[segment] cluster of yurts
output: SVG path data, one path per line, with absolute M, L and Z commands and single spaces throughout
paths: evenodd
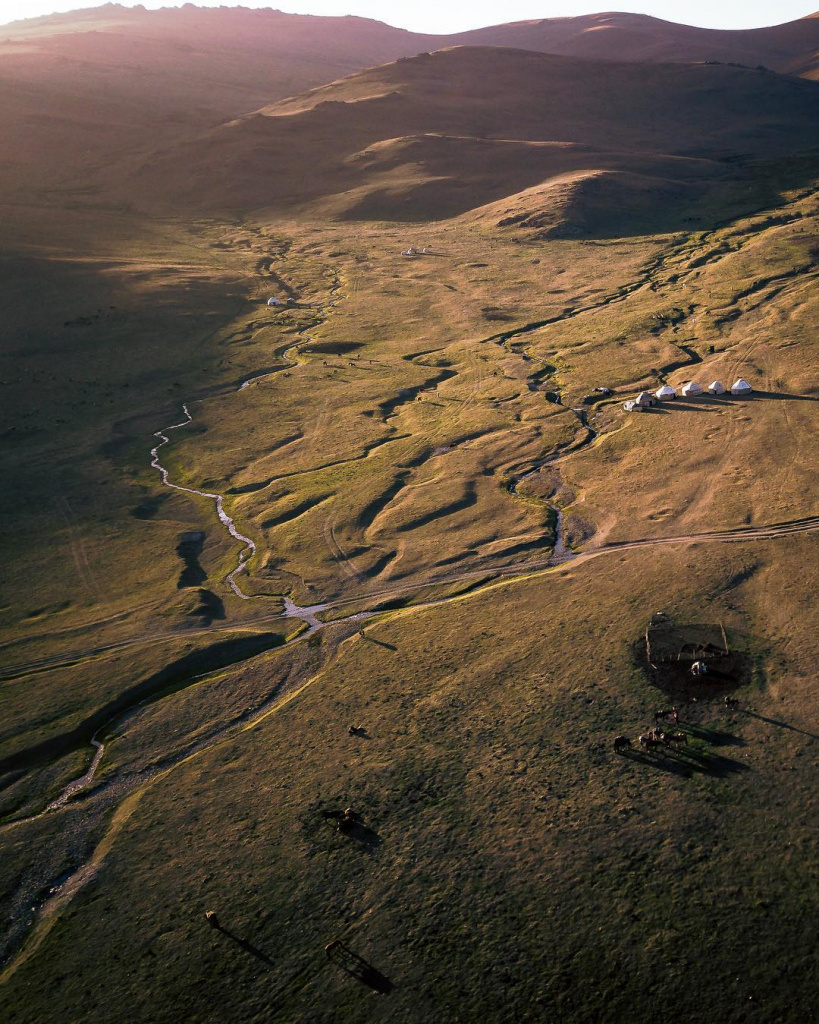
M 666 401 L 675 399 L 678 395 L 676 389 L 666 383 L 655 392 L 642 391 L 635 399 L 624 402 L 624 410 L 637 412 L 654 405 L 659 401 Z M 713 395 L 725 394 L 727 389 L 720 381 L 714 380 L 705 390 L 699 383 L 692 381 L 684 385 L 681 390 L 682 397 L 693 397 L 701 395 L 706 391 Z M 730 394 L 738 396 L 746 396 L 753 390 L 751 386 L 746 380 L 739 378 L 730 386 Z

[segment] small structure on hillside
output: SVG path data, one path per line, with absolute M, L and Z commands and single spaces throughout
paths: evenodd
M 750 384 L 742 378 L 738 378 L 731 386 L 731 394 L 733 395 L 742 396 L 750 394 L 753 390 Z
M 419 250 L 415 247 L 410 247 L 407 249 L 402 251 L 401 255 L 409 257 L 419 255 Z
M 725 386 L 718 380 L 714 380 L 708 387 L 708 392 L 712 394 L 717 395 L 724 394 L 726 390 Z
M 283 302 L 279 299 L 275 297 L 270 297 L 267 301 L 267 306 L 274 307 L 283 305 Z
M 682 395 L 686 397 L 702 395 L 703 391 L 702 387 L 698 382 L 691 381 L 682 387 Z
M 613 394 L 613 390 L 609 387 L 603 386 L 599 386 L 594 388 L 594 392 L 599 393 L 604 397 L 609 397 Z
M 675 399 L 677 396 L 677 392 L 672 386 L 665 384 L 658 389 L 655 393 L 656 398 L 661 401 L 666 401 Z
M 636 396 L 635 402 L 642 408 L 646 408 L 651 407 L 657 404 L 657 398 L 651 392 L 643 391 Z
M 727 657 L 730 653 L 724 628 L 721 623 L 678 624 L 665 617 L 660 618 L 655 615 L 645 632 L 646 656 L 649 664 L 655 668 L 659 665 L 677 662 L 691 662 L 693 675 L 702 675 L 708 671 L 707 667 L 710 662 Z M 705 672 L 700 670 L 693 674 L 693 665 L 698 663 L 705 667 Z
M 635 400 L 627 400 L 623 405 L 624 410 L 628 412 L 643 412 L 643 407 Z

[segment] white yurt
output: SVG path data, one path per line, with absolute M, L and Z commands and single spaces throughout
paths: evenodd
M 666 383 L 656 391 L 655 394 L 656 398 L 661 401 L 665 401 L 673 399 L 677 397 L 677 393 L 675 389 Z
M 692 381 L 683 386 L 682 391 L 682 396 L 695 396 L 703 394 L 703 388 L 699 383 Z
M 738 378 L 731 386 L 731 395 L 746 395 L 752 392 L 752 387 L 747 381 L 742 378 Z
M 272 307 L 273 306 L 278 306 L 282 304 L 278 298 L 272 297 L 267 300 L 267 305 Z
M 707 390 L 712 394 L 718 395 L 725 393 L 726 389 L 720 380 L 715 380 L 709 385 Z
M 655 405 L 657 400 L 653 394 L 646 391 L 641 391 L 635 399 L 636 404 L 642 407 L 647 407 Z

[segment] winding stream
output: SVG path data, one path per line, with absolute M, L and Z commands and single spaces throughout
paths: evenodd
M 485 570 L 420 584 L 425 587 L 492 573 L 508 582 L 517 575 L 539 574 L 575 558 L 585 560 L 605 553 L 655 544 L 670 544 L 693 541 L 727 541 L 757 538 L 762 539 L 819 529 L 819 517 L 756 528 L 749 527 L 681 537 L 659 538 L 605 545 L 579 554 L 565 544 L 563 511 L 556 502 L 546 501 L 556 516 L 554 548 L 548 561 L 513 564 L 496 570 Z M 91 833 L 100 812 L 95 800 L 107 808 L 122 804 L 122 800 L 191 757 L 261 720 L 281 703 L 300 692 L 301 687 L 289 695 L 273 690 L 260 704 L 231 719 L 181 751 L 167 756 L 160 766 L 152 766 L 123 777 L 116 775 L 99 785 L 79 806 L 89 803 L 83 826 Z M 239 580 L 257 550 L 255 540 L 240 533 L 233 518 L 225 511 L 223 495 L 174 483 L 160 456 L 161 449 L 171 442 L 171 433 L 192 424 L 193 418 L 187 403 L 182 406 L 184 419 L 155 432 L 158 443 L 150 450 L 151 468 L 157 470 L 164 486 L 213 502 L 221 525 L 241 546 L 235 567 L 223 578 L 235 596 L 245 601 L 259 598 L 242 590 Z M 11 969 L 16 962 L 14 954 L 26 955 L 29 926 L 52 916 L 94 875 L 97 866 L 93 856 L 68 876 L 54 881 L 47 898 L 25 908 L 24 918 L 13 922 L 20 926 L 11 942 Z M 284 596 L 284 617 L 300 619 L 308 627 L 282 646 L 298 643 L 330 625 L 363 622 L 381 613 L 374 611 L 361 612 L 325 623 L 317 616 L 346 602 L 345 600 L 303 607 Z M 77 795 L 91 787 L 106 749 L 99 737 L 111 725 L 110 721 L 90 740 L 95 752 L 85 772 L 71 782 L 38 814 L 4 824 L 2 830 L 34 820 L 64 808 Z M 548 465 L 588 448 L 599 438 L 599 432 L 589 425 L 587 409 L 570 409 L 587 435 L 581 439 L 578 431 L 570 442 L 534 463 L 514 479 L 510 491 Z M 598 307 L 594 306 L 577 308 L 536 324 L 530 324 L 488 340 L 505 345 L 513 338 Z M 295 364 L 299 341 L 284 351 L 285 366 L 249 375 L 237 386 L 240 391 Z M 453 595 L 411 606 L 412 612 L 438 607 L 458 598 Z M 607 298 L 606 302 L 620 301 L 647 282 L 642 280 Z M 120 722 L 137 714 L 141 708 L 135 706 L 118 718 Z M 303 341 L 316 341 L 305 329 L 297 335 Z M 544 358 L 524 350 L 526 357 L 544 364 Z M 336 303 L 332 300 L 320 308 L 323 314 Z M 330 296 L 341 288 L 337 277 Z M 684 350 L 689 357 L 700 358 L 689 350 Z
M 234 520 L 225 512 L 223 495 L 212 492 L 207 492 L 171 482 L 169 470 L 160 463 L 159 450 L 171 441 L 166 432 L 168 432 L 188 426 L 193 420 L 187 405 L 183 404 L 183 412 L 186 419 L 179 423 L 167 426 L 153 435 L 160 438 L 160 443 L 151 450 L 151 467 L 159 471 L 163 484 L 176 490 L 211 500 L 215 503 L 218 517 L 231 536 L 244 545 L 239 555 L 237 566 L 224 579 L 235 595 L 243 600 L 249 600 L 251 596 L 244 593 L 235 578 L 245 570 L 247 563 L 256 550 L 255 542 L 250 538 L 243 535 L 237 530 Z

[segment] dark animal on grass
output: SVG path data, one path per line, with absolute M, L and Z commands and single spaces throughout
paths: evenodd
M 673 715 L 673 709 L 664 709 L 654 712 L 654 718 L 655 724 L 659 724 L 660 722 L 672 717 Z
M 626 736 L 617 736 L 614 740 L 613 745 L 615 753 L 619 753 L 627 749 L 631 749 L 631 742 Z
M 725 706 L 728 708 L 736 708 L 739 703 L 738 699 L 734 697 L 726 696 L 724 699 Z
M 342 811 L 334 810 L 323 810 L 321 813 L 325 820 L 335 820 L 337 830 L 343 832 L 351 830 L 362 823 L 362 819 L 360 815 L 349 807 Z
M 214 911 L 208 910 L 205 914 L 208 924 L 212 927 L 218 929 L 220 926 L 216 915 Z
M 685 733 L 679 732 L 673 732 L 675 733 L 664 734 L 664 742 L 668 745 L 681 746 L 686 744 L 687 740 Z
M 647 750 L 656 750 L 660 745 L 660 741 L 652 736 L 647 734 L 640 734 L 639 741 L 640 745 Z

